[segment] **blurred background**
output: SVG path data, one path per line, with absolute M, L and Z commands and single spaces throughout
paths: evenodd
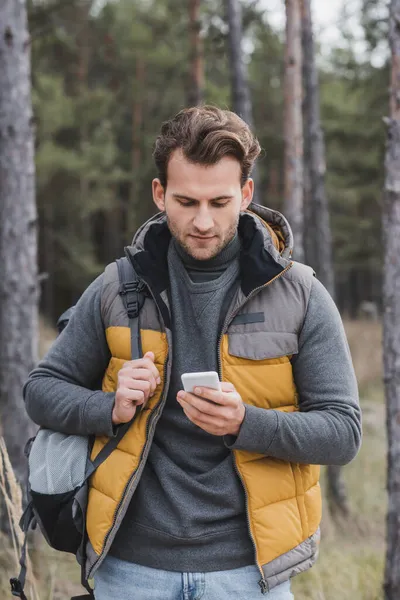
M 151 179 L 156 176 L 151 150 L 162 123 L 186 106 L 204 102 L 235 110 L 241 91 L 253 126 L 263 148 L 256 172 L 257 202 L 284 212 L 287 130 L 285 123 L 285 58 L 287 51 L 285 3 L 281 0 L 242 0 L 236 3 L 241 11 L 241 43 L 232 42 L 232 25 L 226 3 L 213 0 L 28 0 L 32 58 L 32 89 L 36 134 L 36 198 L 39 216 L 40 352 L 42 356 L 56 335 L 54 325 L 59 315 L 79 298 L 85 288 L 130 242 L 137 227 L 156 211 L 151 198 Z M 313 24 L 319 87 L 322 131 L 325 137 L 326 188 L 331 232 L 334 283 L 331 289 L 344 320 L 359 383 L 364 419 L 364 444 L 356 460 L 343 470 L 339 487 L 342 493 L 339 511 L 332 500 L 325 470 L 322 482 L 325 495 L 320 561 L 311 571 L 295 579 L 293 586 L 296 600 L 372 600 L 383 599 L 386 498 L 386 445 L 384 397 L 382 381 L 382 301 L 383 251 L 381 226 L 386 130 L 383 119 L 389 112 L 389 81 L 388 8 L 385 0 L 320 0 L 313 3 Z M 39 543 L 32 554 L 36 580 L 32 593 L 42 600 L 65 600 L 79 591 L 79 569 L 71 557 L 54 553 Z M 0 546 L 0 597 L 8 597 L 8 579 L 17 570 L 11 533 Z M 313 245 L 313 232 L 305 225 L 306 259 L 318 271 L 318 253 Z M 246 90 L 235 87 L 235 46 L 246 81 Z
M 130 242 L 137 225 L 154 213 L 150 183 L 155 174 L 151 151 L 162 122 L 193 102 L 193 76 L 197 76 L 202 101 L 231 109 L 231 74 L 227 21 L 222 1 L 168 0 L 71 1 L 48 7 L 46 2 L 30 2 L 30 27 L 32 38 L 33 98 L 36 121 L 37 198 L 40 230 L 40 269 L 42 276 L 41 313 L 52 322 L 74 301 L 106 264 L 123 253 L 123 246 Z M 385 130 L 382 117 L 387 114 L 389 78 L 386 1 L 333 1 L 313 3 L 320 83 L 322 122 L 326 140 L 327 188 L 330 205 L 337 301 L 342 312 L 354 318 L 365 301 L 374 302 L 380 310 L 382 281 L 381 208 Z M 258 165 L 257 202 L 281 210 L 284 187 L 284 92 L 285 10 L 283 1 L 242 1 L 244 61 L 247 69 L 254 127 L 264 151 Z M 197 73 L 193 74 L 191 5 L 198 4 L 196 24 L 201 46 Z

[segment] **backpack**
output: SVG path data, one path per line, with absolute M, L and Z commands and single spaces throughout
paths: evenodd
M 94 600 L 93 591 L 89 585 L 84 573 L 86 540 L 86 514 L 88 494 L 88 480 L 94 472 L 108 457 L 117 446 L 141 410 L 139 405 L 134 416 L 130 422 L 118 426 L 117 434 L 109 440 L 93 461 L 90 458 L 94 436 L 67 435 L 44 428 L 40 428 L 35 438 L 30 438 L 24 451 L 28 459 L 27 505 L 20 522 L 20 526 L 25 535 L 20 560 L 21 569 L 18 577 L 10 580 L 12 595 L 23 600 L 27 600 L 25 593 L 27 536 L 29 531 L 38 525 L 48 544 L 56 550 L 75 554 L 78 562 L 81 566 L 81 581 L 88 593 L 80 596 L 76 596 L 70 600 Z M 139 313 L 145 301 L 145 286 L 138 277 L 130 261 L 126 257 L 116 260 L 120 284 L 119 292 L 128 316 L 131 333 L 131 355 L 133 360 L 142 357 L 139 324 Z M 71 307 L 59 319 L 57 325 L 59 333 L 66 327 L 75 309 Z

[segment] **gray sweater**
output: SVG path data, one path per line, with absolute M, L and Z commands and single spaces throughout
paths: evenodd
M 179 377 L 183 371 L 216 369 L 216 342 L 222 303 L 237 281 L 237 259 L 233 242 L 227 264 L 221 257 L 209 266 L 209 275 L 197 270 L 195 265 L 185 264 L 197 285 L 189 277 L 173 248 L 169 255 L 172 307 L 175 339 L 172 378 L 167 403 L 158 425 L 146 468 L 127 514 L 110 552 L 124 559 L 167 570 L 206 571 L 234 568 L 254 562 L 254 553 L 246 526 L 243 490 L 234 469 L 230 449 L 235 448 L 253 451 L 293 462 L 321 464 L 346 464 L 356 455 L 361 439 L 361 420 L 355 376 L 340 316 L 328 293 L 318 281 L 314 280 L 304 325 L 299 338 L 299 353 L 293 360 L 294 377 L 299 395 L 300 413 L 286 413 L 246 406 L 246 415 L 237 438 L 230 436 L 224 439 L 209 435 L 189 422 L 176 401 L 176 393 L 181 388 Z M 30 377 L 25 387 L 26 407 L 31 418 L 40 425 L 61 431 L 78 434 L 113 434 L 111 415 L 115 395 L 98 391 L 100 382 L 110 357 L 101 320 L 100 307 L 101 276 L 86 291 L 71 322 Z
M 255 562 L 254 550 L 247 528 L 243 487 L 236 473 L 231 452 L 226 446 L 222 437 L 211 435 L 195 425 L 187 418 L 175 397 L 182 388 L 180 375 L 185 372 L 217 370 L 217 346 L 222 308 L 226 296 L 238 287 L 240 241 L 237 236 L 220 255 L 204 264 L 198 264 L 172 241 L 168 256 L 173 337 L 174 341 L 171 380 L 166 404 L 156 428 L 148 460 L 122 525 L 117 534 L 110 552 L 119 558 L 154 568 L 184 571 L 209 571 L 239 568 Z

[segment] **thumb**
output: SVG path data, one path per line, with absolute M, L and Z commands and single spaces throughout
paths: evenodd
M 151 351 L 147 351 L 149 352 L 146 352 L 143 358 L 149 358 L 153 363 L 155 360 L 155 354 Z

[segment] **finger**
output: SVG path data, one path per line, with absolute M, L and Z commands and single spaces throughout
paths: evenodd
M 129 382 L 128 388 L 134 390 L 142 391 L 145 395 L 147 398 L 152 392 L 153 394 L 153 387 L 151 382 L 147 380 L 134 380 L 133 383 Z
M 148 358 L 144 358 L 143 361 L 143 366 L 139 368 L 144 368 L 149 370 L 153 375 L 158 383 L 162 382 L 161 381 L 160 374 L 156 366 L 153 361 Z
M 182 407 L 185 414 L 189 419 L 190 421 L 199 426 L 206 426 L 218 429 L 224 427 L 224 421 L 211 416 L 200 412 L 183 401 L 182 402 Z
M 148 352 L 142 357 L 137 359 L 126 361 L 123 365 L 123 367 L 127 367 L 132 366 L 138 368 L 143 368 L 144 364 L 146 366 L 150 365 L 155 365 L 155 356 L 153 352 Z
M 160 373 L 154 363 L 148 358 L 145 358 L 137 360 L 128 362 L 123 365 L 123 370 L 129 372 L 133 371 L 140 370 L 150 371 L 154 377 L 157 383 L 161 383 Z
M 232 400 L 225 391 L 223 392 L 209 388 L 201 387 L 196 387 L 194 390 L 195 395 L 204 398 L 213 402 L 217 404 L 224 405 L 224 406 L 233 404 Z
M 134 369 L 128 368 L 121 372 L 121 379 L 126 382 L 127 387 L 134 389 L 136 382 L 140 381 L 149 382 L 151 387 L 151 391 L 154 392 L 155 388 L 157 387 L 157 383 L 153 373 L 146 369 Z
M 236 392 L 236 388 L 235 387 L 232 383 L 228 382 L 221 382 L 221 391 L 224 392 L 228 393 L 231 392 Z
M 145 393 L 140 390 L 133 390 L 126 388 L 121 388 L 118 392 L 118 399 L 120 403 L 125 404 L 143 404 L 145 400 Z
M 207 400 L 201 398 L 190 393 L 184 392 L 179 392 L 178 399 L 181 399 L 187 404 L 198 410 L 201 413 L 215 416 L 220 415 L 221 407 Z

